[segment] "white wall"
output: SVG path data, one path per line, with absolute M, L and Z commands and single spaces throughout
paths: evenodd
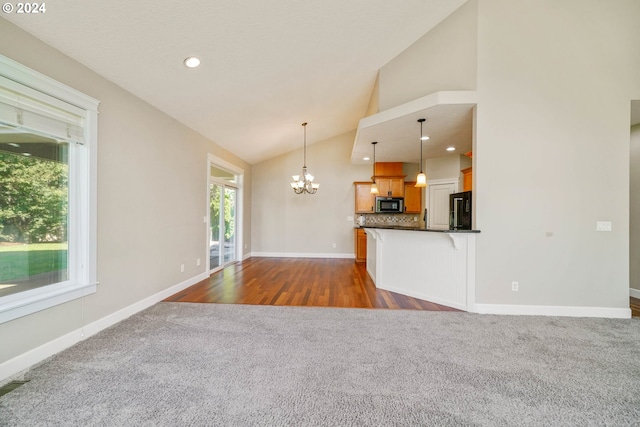
M 424 172 L 427 174 L 428 180 L 449 179 L 460 179 L 461 175 L 461 170 L 470 166 L 470 161 L 468 157 L 457 154 L 451 154 L 435 158 L 426 159 Z
M 303 153 L 302 148 L 266 161 L 253 165 L 252 205 L 255 207 L 252 216 L 253 254 L 308 255 L 335 257 L 353 255 L 353 221 L 347 221 L 347 217 L 354 215 L 355 195 L 353 181 L 369 181 L 372 173 L 372 166 L 356 165 L 350 164 L 351 151 L 356 132 L 351 132 L 307 146 L 307 167 L 321 185 L 316 195 L 295 195 L 290 186 L 291 175 L 300 173 L 303 161 Z
M 520 0 L 471 0 L 401 55 L 391 61 L 380 71 L 380 110 L 441 90 L 476 89 L 478 93 L 473 147 L 475 227 L 482 231 L 477 240 L 476 301 L 484 305 L 594 307 L 628 310 L 629 266 L 629 132 L 630 100 L 640 98 L 640 57 L 637 53 L 637 42 L 640 38 L 640 2 L 629 0 L 602 2 L 598 0 Z M 458 31 L 464 40 L 473 32 L 477 49 L 469 73 L 460 75 L 458 87 L 442 77 L 442 67 L 426 65 L 442 62 L 446 65 L 465 63 L 454 53 L 473 44 L 442 35 Z M 596 232 L 596 221 L 612 221 L 613 232 Z M 439 168 L 430 168 L 427 161 L 425 171 L 431 180 L 440 174 Z M 519 281 L 519 292 L 511 291 L 511 281 Z M 475 84 L 464 85 L 471 75 L 477 77 Z
M 472 90 L 476 89 L 477 35 L 477 0 L 471 0 L 463 5 L 446 19 L 380 69 L 379 76 L 379 112 L 437 91 L 450 90 Z
M 630 287 L 640 291 L 640 124 L 631 128 L 630 149 L 630 246 Z
M 637 46 L 640 35 L 640 2 L 629 0 L 606 2 L 595 0 L 520 0 L 479 0 L 478 31 L 478 70 L 477 145 L 474 149 L 476 224 L 482 231 L 477 243 L 477 299 L 478 303 L 629 308 L 629 132 L 630 100 L 640 98 L 640 57 Z M 612 221 L 613 232 L 596 232 L 596 221 Z M 519 280 L 519 292 L 511 292 L 511 283 Z
M 97 294 L 5 323 L 0 325 L 0 364 L 68 334 L 173 286 L 204 274 L 204 260 L 206 256 L 206 226 L 201 219 L 206 215 L 207 169 L 207 154 L 211 153 L 246 170 L 246 188 L 244 200 L 246 217 L 244 223 L 245 235 L 250 236 L 251 166 L 102 77 L 0 18 L 0 54 L 8 57 L 101 101 L 99 109 L 98 136 L 98 250 L 97 270 L 99 283 Z M 196 258 L 201 258 L 202 266 L 196 267 Z M 180 273 L 180 264 L 185 264 L 185 273 Z

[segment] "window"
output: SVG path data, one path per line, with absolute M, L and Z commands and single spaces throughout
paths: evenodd
M 96 292 L 95 210 L 96 204 L 95 154 L 97 141 L 97 101 L 0 55 L 0 323 Z
M 68 280 L 68 240 L 69 166 L 68 161 L 69 143 L 52 139 L 0 124 L 0 266 L 0 297 Z

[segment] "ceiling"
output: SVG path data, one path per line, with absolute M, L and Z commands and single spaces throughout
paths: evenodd
M 365 118 L 360 120 L 350 161 L 355 164 L 366 164 L 371 162 L 365 159 L 373 156 L 372 142 L 376 140 L 376 161 L 392 162 L 421 163 L 421 159 L 434 158 L 452 154 L 463 154 L 472 151 L 474 109 L 477 98 L 475 91 L 447 91 L 434 93 Z M 422 135 L 429 137 L 425 142 L 419 143 Z M 422 132 L 418 119 L 423 119 Z M 447 151 L 448 147 L 456 148 L 453 152 Z
M 301 122 L 308 122 L 306 143 L 310 144 L 354 130 L 365 113 L 379 69 L 462 5 L 467 0 L 330 0 L 316 1 L 280 0 L 268 2 L 260 0 L 123 1 L 57 0 L 47 5 L 46 13 L 39 16 L 3 14 L 5 18 L 250 163 L 255 163 L 301 147 L 302 141 Z M 203 61 L 200 67 L 188 70 L 182 61 L 193 54 Z

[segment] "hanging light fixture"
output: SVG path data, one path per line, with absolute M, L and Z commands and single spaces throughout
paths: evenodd
M 314 182 L 313 184 L 314 176 L 308 173 L 306 165 L 306 130 L 307 123 L 302 123 L 304 130 L 304 160 L 301 175 L 292 175 L 293 180 L 290 184 L 295 194 L 304 194 L 302 193 L 315 194 L 318 189 L 320 184 Z
M 371 194 L 379 194 L 379 189 L 378 191 L 377 185 L 375 181 L 375 147 L 377 143 L 378 142 L 372 142 L 373 148 L 373 174 L 371 178 L 372 179 L 372 183 L 370 191 Z
M 422 149 L 423 141 L 430 138 L 423 136 L 423 124 L 426 119 L 422 118 L 417 120 L 420 124 L 420 171 L 418 175 L 417 175 L 415 187 L 427 187 L 427 175 L 423 172 L 422 167 L 423 162 L 422 153 Z

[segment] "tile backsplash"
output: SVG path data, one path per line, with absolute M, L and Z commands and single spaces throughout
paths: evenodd
M 355 225 L 360 225 L 359 218 L 364 216 L 364 226 L 372 226 L 376 225 L 381 226 L 403 226 L 415 228 L 423 226 L 423 221 L 421 215 L 417 214 L 395 214 L 391 215 L 379 214 L 356 214 L 355 219 Z

